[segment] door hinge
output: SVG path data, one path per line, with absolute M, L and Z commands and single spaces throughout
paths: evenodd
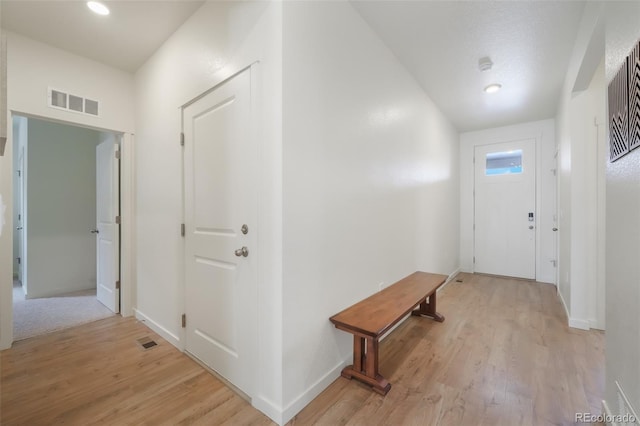
M 21 171 L 19 170 L 16 172 L 18 173 L 18 177 L 21 177 Z
M 181 319 L 182 328 L 186 328 L 186 314 L 182 314 Z
M 121 158 L 121 154 L 120 150 L 116 150 L 118 151 L 115 151 L 115 158 L 119 160 Z
M 115 282 L 115 288 L 119 290 L 121 288 L 121 284 L 120 280 L 119 280 Z
M 180 145 L 183 146 L 184 146 L 185 142 L 185 137 L 183 131 L 180 135 Z
M 184 237 L 186 233 L 186 228 L 184 223 L 182 223 L 181 226 L 181 236 L 183 236 Z
M 476 227 L 474 223 L 473 225 L 473 229 L 475 232 Z
M 19 266 L 21 263 L 21 258 L 19 257 L 17 257 L 17 262 Z
M 473 260 L 474 265 L 476 263 L 476 259 L 474 255 Z
M 117 224 L 121 224 L 121 218 L 119 215 L 115 217 L 115 223 Z

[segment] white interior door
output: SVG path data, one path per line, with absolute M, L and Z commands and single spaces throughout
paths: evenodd
M 535 139 L 510 142 L 479 146 L 475 147 L 475 238 L 474 242 L 475 272 L 531 279 L 535 279 L 536 217 L 536 204 L 535 200 L 536 178 Z
M 92 232 L 96 233 L 97 241 L 97 299 L 112 311 L 118 313 L 120 308 L 119 281 L 119 225 L 116 218 L 119 214 L 119 165 L 116 157 L 118 146 L 112 137 L 96 146 L 96 217 L 97 227 Z
M 257 191 L 256 187 L 257 145 L 251 134 L 251 70 L 246 69 L 183 110 L 185 142 L 184 155 L 185 186 L 186 326 L 186 350 L 248 395 L 252 395 L 253 384 L 255 380 L 255 355 L 257 335 L 256 313 L 257 305 Z

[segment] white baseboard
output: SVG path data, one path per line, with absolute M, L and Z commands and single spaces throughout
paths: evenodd
M 614 422 L 610 419 L 613 419 L 612 413 L 606 401 L 602 399 L 602 404 L 603 414 L 605 417 L 607 426 L 617 426 L 617 423 Z
M 569 311 L 566 303 L 558 286 L 557 289 L 557 293 L 561 301 L 568 319 L 568 323 L 569 327 L 579 329 L 586 330 L 590 330 L 590 321 L 581 319 L 572 318 Z
M 569 318 L 569 322 L 568 323 L 569 327 L 584 330 L 590 330 L 590 322 L 587 320 L 573 318 Z
M 288 422 L 307 405 L 339 377 L 342 369 L 351 363 L 351 359 L 342 362 L 337 365 L 317 381 L 308 388 L 290 403 L 284 410 L 282 414 L 283 423 L 280 423 L 281 425 Z
M 273 421 L 280 426 L 282 426 L 286 423 L 283 420 L 283 410 L 274 403 L 266 398 L 261 397 L 252 398 L 252 406 L 263 413 Z
M 595 319 L 591 319 L 590 321 L 589 319 L 589 325 L 590 329 L 593 329 L 605 331 L 605 329 L 604 325 L 599 322 L 599 321 Z
M 142 322 L 148 327 L 177 348 L 182 351 L 184 350 L 183 343 L 179 337 L 172 333 L 164 327 L 159 324 L 137 309 L 134 309 L 134 313 L 136 318 Z
M 570 314 L 567 306 L 559 287 L 557 287 L 557 293 L 561 301 L 565 311 L 567 318 L 570 318 Z

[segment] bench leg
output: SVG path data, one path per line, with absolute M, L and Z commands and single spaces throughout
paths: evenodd
M 421 302 L 418 309 L 412 311 L 412 316 L 425 316 L 433 319 L 438 322 L 444 322 L 444 316 L 436 312 L 436 307 L 437 299 L 436 292 L 432 293 L 425 301 Z
M 374 391 L 382 395 L 386 395 L 391 388 L 391 384 L 383 377 L 378 373 L 378 355 L 379 343 L 377 339 L 371 338 L 365 338 L 354 335 L 354 364 L 344 368 L 341 374 L 345 378 L 350 379 L 354 378 L 372 387 Z

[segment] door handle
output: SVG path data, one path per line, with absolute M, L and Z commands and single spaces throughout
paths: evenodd
M 559 230 L 558 229 L 557 227 L 553 227 L 552 230 L 553 231 L 555 232 Z
M 24 227 L 20 226 L 15 229 L 17 230 L 22 230 L 23 228 Z
M 97 229 L 92 229 L 90 232 L 94 234 L 98 234 L 99 232 L 99 230 Z
M 239 257 L 242 256 L 247 257 L 249 253 L 249 252 L 246 246 L 239 249 L 235 250 L 235 255 Z

